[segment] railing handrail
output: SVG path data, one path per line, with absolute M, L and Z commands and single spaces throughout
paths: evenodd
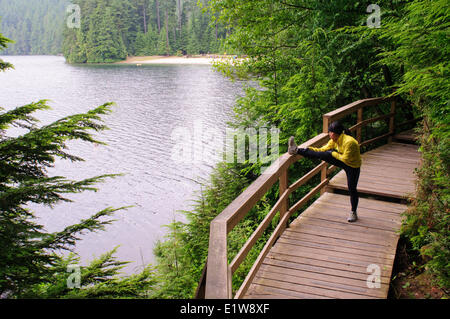
M 288 167 L 303 157 L 296 155 L 285 153 L 279 157 L 276 161 L 213 220 L 210 225 L 210 237 L 207 264 L 205 292 L 205 298 L 222 299 L 232 298 L 231 278 L 233 273 L 245 258 L 248 252 L 278 211 L 280 212 L 280 221 L 273 234 L 269 239 L 236 296 L 240 298 L 244 294 L 260 263 L 276 239 L 284 230 L 290 216 L 310 199 L 314 195 L 328 184 L 327 176 L 329 172 L 326 163 L 322 163 L 290 186 L 288 186 L 288 178 L 287 173 Z M 328 127 L 330 123 L 354 112 L 358 112 L 357 124 L 350 129 L 357 131 L 357 138 L 361 145 L 370 143 L 382 138 L 391 137 L 394 132 L 395 98 L 386 98 L 382 97 L 360 100 L 325 114 L 323 118 L 323 132 L 299 146 L 304 148 L 320 146 L 328 141 Z M 278 180 L 280 181 L 280 198 L 239 252 L 230 265 L 228 264 L 227 245 L 227 235 L 247 214 L 251 209 Z M 373 122 L 386 118 L 390 119 L 388 133 L 365 142 L 361 143 L 361 128 Z M 321 183 L 290 208 L 288 208 L 288 197 L 294 190 L 306 182 L 320 171 L 321 173 Z M 391 102 L 391 109 L 389 114 L 366 120 L 362 120 L 362 111 L 365 107 L 377 105 L 384 102 Z

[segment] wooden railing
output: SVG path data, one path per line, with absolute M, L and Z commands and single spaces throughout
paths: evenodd
M 232 276 L 257 241 L 270 224 L 275 215 L 280 212 L 280 219 L 274 231 L 264 246 L 234 298 L 242 298 L 245 294 L 262 262 L 277 239 L 283 232 L 287 226 L 290 217 L 310 200 L 316 194 L 324 191 L 329 181 L 329 175 L 334 167 L 329 168 L 327 163 L 323 162 L 291 185 L 288 182 L 288 170 L 291 165 L 299 160 L 302 156 L 285 153 L 276 161 L 211 222 L 208 258 L 197 292 L 197 298 L 227 299 L 232 298 Z M 328 127 L 330 123 L 353 113 L 357 112 L 357 123 L 349 129 L 356 132 L 356 137 L 360 145 L 366 145 L 387 137 L 389 143 L 395 130 L 394 121 L 396 103 L 394 98 L 372 98 L 357 101 L 328 113 L 323 116 L 323 132 L 312 139 L 299 146 L 304 148 L 321 146 L 328 142 Z M 232 261 L 228 265 L 227 252 L 227 235 L 247 214 L 252 208 L 277 181 L 279 181 L 279 199 Z M 389 120 L 388 132 L 379 136 L 365 141 L 361 141 L 361 129 L 371 123 L 382 120 Z M 289 208 L 289 197 L 294 191 L 320 172 L 322 181 L 306 195 Z M 391 102 L 390 112 L 373 118 L 363 120 L 363 109 L 387 102 Z

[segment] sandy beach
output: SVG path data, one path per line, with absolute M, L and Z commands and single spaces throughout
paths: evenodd
M 122 64 L 133 64 L 137 65 L 150 64 L 188 64 L 211 65 L 215 62 L 220 61 L 233 61 L 234 56 L 209 55 L 202 56 L 148 56 L 132 57 L 128 57 L 126 61 L 116 62 Z

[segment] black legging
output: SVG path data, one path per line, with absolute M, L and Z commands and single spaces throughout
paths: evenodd
M 298 154 L 308 158 L 316 158 L 341 168 L 346 172 L 347 178 L 348 189 L 350 194 L 350 199 L 353 212 L 356 212 L 359 200 L 359 196 L 357 190 L 357 186 L 360 174 L 360 168 L 354 168 L 347 165 L 343 162 L 337 159 L 332 156 L 332 151 L 318 152 L 308 149 L 298 149 L 297 152 Z

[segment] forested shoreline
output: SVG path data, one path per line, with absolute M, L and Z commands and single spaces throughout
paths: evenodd
M 173 55 L 191 55 L 223 52 L 222 41 L 226 35 L 226 29 L 219 23 L 211 24 L 211 15 L 205 8 L 208 1 L 186 0 L 40 0 L 24 0 L 10 1 L 0 0 L 1 33 L 16 41 L 1 53 L 9 55 L 63 54 L 69 63 L 108 63 L 123 60 L 130 56 Z
M 12 1 L 6 0 L 0 0 L 0 32 L 5 36 L 15 42 L 11 44 L 0 53 L 6 55 L 56 55 L 62 53 L 63 28 L 66 8 L 70 0 L 16 0 Z
M 201 8 L 208 1 L 184 0 L 126 0 L 122 1 L 92 0 L 73 0 L 72 3 L 79 6 L 81 10 L 81 19 L 80 28 L 65 28 L 64 33 L 63 53 L 69 63 L 105 63 L 123 60 L 128 56 L 175 55 L 217 53 L 220 49 L 221 40 L 225 37 L 225 29 L 218 24 L 210 25 L 210 15 Z
M 286 152 L 288 136 L 294 135 L 297 141 L 306 141 L 322 131 L 322 114 L 362 98 L 396 95 L 399 102 L 397 118 L 407 120 L 419 117 L 423 118 L 416 127 L 423 161 L 417 172 L 417 197 L 409 203 L 401 233 L 408 254 L 415 257 L 408 269 L 410 276 L 427 275 L 433 288 L 437 287 L 447 294 L 450 288 L 450 236 L 448 203 L 450 198 L 449 79 L 449 6 L 446 0 L 379 1 L 379 28 L 368 10 L 371 1 L 356 2 L 336 0 L 320 1 L 212 0 L 204 4 L 210 14 L 209 34 L 216 32 L 214 26 L 228 30 L 224 45 L 249 57 L 241 63 L 233 65 L 225 64 L 217 66 L 218 70 L 233 78 L 241 76 L 258 80 L 262 89 L 248 88 L 245 96 L 236 101 L 232 126 L 238 128 L 256 128 L 274 126 L 280 129 L 280 153 Z M 56 234 L 47 234 L 30 222 L 34 216 L 21 206 L 28 201 L 55 202 L 62 200 L 64 192 L 90 190 L 92 184 L 110 176 L 104 176 L 76 183 L 48 179 L 35 163 L 36 156 L 46 164 L 52 163 L 52 155 L 70 159 L 63 147 L 66 140 L 78 138 L 93 142 L 86 130 L 102 131 L 104 127 L 93 122 L 109 112 L 109 105 L 101 106 L 87 115 L 74 116 L 47 128 L 42 133 L 33 126 L 32 112 L 48 108 L 44 102 L 25 106 L 15 111 L 1 114 L 0 128 L 4 130 L 11 124 L 21 125 L 30 129 L 29 139 L 16 141 L 2 136 L 1 151 L 10 154 L 29 154 L 19 161 L 20 156 L 6 158 L 0 167 L 6 168 L 1 177 L 3 211 L 9 212 L 1 227 L 8 230 L 8 248 L 0 260 L 0 293 L 12 298 L 193 298 L 207 257 L 210 221 L 217 215 L 261 174 L 261 163 L 219 163 L 192 208 L 185 211 L 188 221 L 172 223 L 165 241 L 159 243 L 155 249 L 157 261 L 143 272 L 128 278 L 115 278 L 122 264 L 115 260 L 111 251 L 81 270 L 81 287 L 68 289 L 66 283 L 70 275 L 62 270 L 77 257 L 64 258 L 48 253 L 48 249 L 67 247 L 75 244 L 77 232 L 100 229 L 103 224 L 97 219 L 114 214 L 112 209 L 97 214 L 90 219 Z M 67 38 L 84 44 L 77 48 L 65 47 L 72 62 L 88 62 L 113 61 L 130 53 L 147 52 L 136 44 L 156 30 L 157 16 L 140 15 L 144 7 L 135 6 L 135 16 L 140 26 L 120 41 L 112 44 L 109 36 L 119 34 L 119 29 L 111 30 L 107 38 L 102 32 L 112 26 L 108 19 L 119 19 L 105 0 L 74 1 L 82 6 L 103 3 L 105 11 L 94 5 L 90 8 L 94 21 L 85 21 L 84 28 L 69 30 Z M 273 187 L 228 236 L 229 262 L 278 199 L 278 189 Z M 182 38 L 170 26 L 177 26 L 176 14 L 167 7 L 161 7 L 159 23 L 162 49 L 172 54 L 184 48 L 175 44 Z M 275 224 L 272 224 L 232 278 L 234 292 L 242 281 Z M 313 167 L 311 160 L 303 159 L 289 170 L 290 182 L 294 181 Z M 301 187 L 295 196 L 300 197 L 311 189 L 312 183 Z M 90 45 L 96 41 L 104 41 L 107 50 L 102 51 Z M 9 43 L 0 35 L 0 47 Z M 368 125 L 374 132 L 383 127 Z M 120 1 L 112 1 L 108 4 L 120 6 Z M 181 23 L 189 29 L 188 18 Z M 24 278 L 22 269 L 27 269 L 28 278 Z M 54 143 L 50 134 L 60 137 Z M 18 253 L 30 258 L 15 258 Z M 29 263 L 36 257 L 39 263 Z M 38 192 L 39 196 L 33 196 L 32 191 Z M 1 63 L 2 70 L 9 67 Z

